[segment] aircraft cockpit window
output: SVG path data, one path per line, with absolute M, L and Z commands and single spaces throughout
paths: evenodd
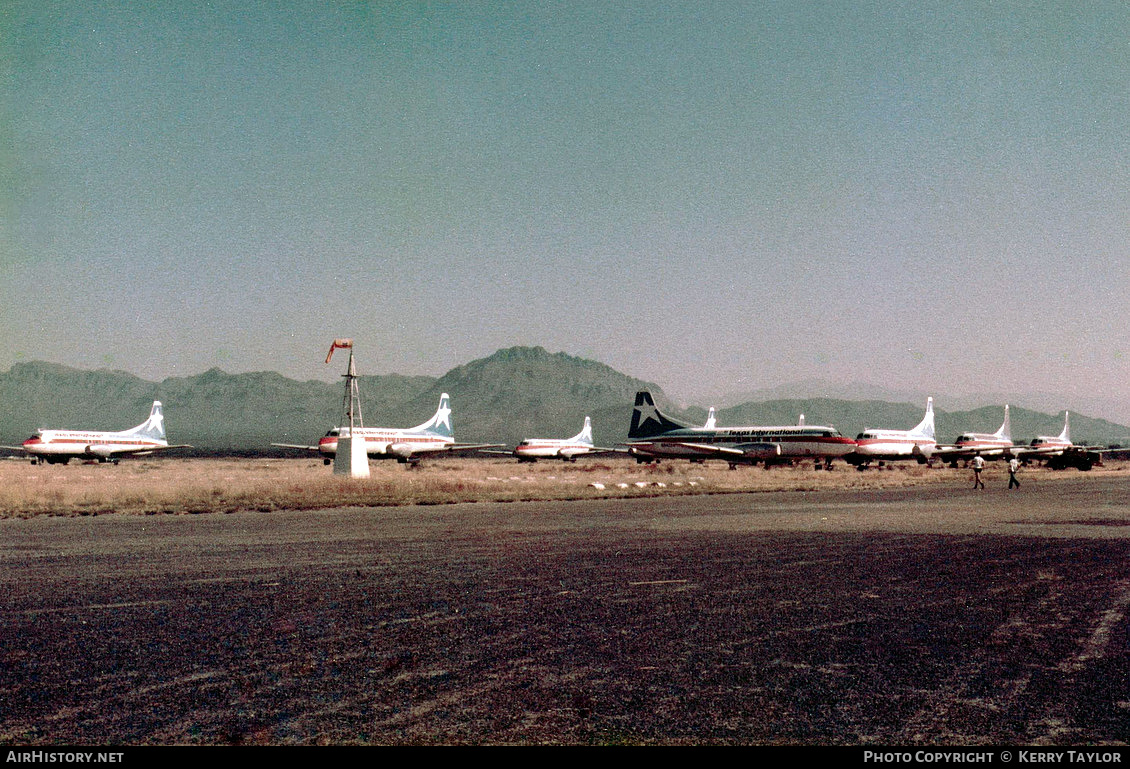
M 326 437 L 335 437 L 339 435 L 339 430 L 336 428 L 330 430 L 326 433 Z

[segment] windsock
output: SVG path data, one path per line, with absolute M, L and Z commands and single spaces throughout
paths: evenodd
M 335 339 L 330 348 L 325 361 L 328 365 L 335 349 L 351 349 L 353 346 L 353 339 Z

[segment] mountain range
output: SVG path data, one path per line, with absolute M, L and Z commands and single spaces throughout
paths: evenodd
M 256 454 L 271 453 L 270 443 L 313 443 L 340 420 L 343 402 L 342 384 L 292 380 L 273 372 L 229 374 L 215 368 L 198 375 L 151 382 L 122 371 L 80 370 L 43 362 L 25 362 L 0 375 L 0 443 L 14 445 L 42 427 L 121 430 L 144 421 L 153 400 L 163 401 L 170 443 L 190 443 L 201 452 Z M 585 415 L 592 416 L 596 444 L 609 445 L 625 439 L 636 390 L 650 389 L 664 412 L 695 425 L 706 420 L 706 407 L 679 408 L 656 384 L 629 377 L 601 363 L 536 347 L 511 347 L 453 369 L 440 377 L 389 375 L 359 377 L 363 422 L 369 426 L 409 427 L 426 421 L 434 412 L 441 393 L 450 393 L 457 441 L 515 444 L 527 437 L 566 437 L 579 431 Z M 921 420 L 924 404 L 868 400 L 778 397 L 741 403 L 717 410 L 718 425 L 794 424 L 803 412 L 808 424 L 832 425 L 851 437 L 867 427 L 909 428 Z M 961 431 L 996 431 L 1004 417 L 1001 405 L 962 411 L 944 411 L 935 407 L 939 442 L 952 441 Z M 1130 443 L 1130 427 L 1072 412 L 1072 436 L 1078 443 Z M 1018 444 L 1038 435 L 1059 434 L 1064 416 L 1012 407 L 1012 436 Z

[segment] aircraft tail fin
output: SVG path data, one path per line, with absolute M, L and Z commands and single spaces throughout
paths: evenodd
M 672 430 L 688 428 L 690 426 L 671 419 L 662 414 L 658 409 L 650 392 L 646 391 L 638 391 L 636 397 L 628 437 L 632 439 L 646 438 L 661 434 Z
M 163 409 L 161 401 L 154 401 L 148 418 L 144 423 L 124 432 L 124 434 L 134 437 L 142 437 L 162 441 L 166 440 L 166 434 L 163 415 Z
M 935 439 L 935 420 L 933 408 L 933 401 L 932 397 L 928 397 L 925 415 L 922 421 L 911 430 L 912 433 L 926 437 L 932 440 Z
M 430 420 L 411 429 L 411 432 L 426 432 L 453 439 L 453 432 L 451 416 L 450 399 L 448 393 L 442 393 L 437 410 Z
M 581 432 L 571 438 L 570 441 L 589 445 L 593 445 L 593 436 L 590 416 L 586 416 L 584 422 Z
M 1001 426 L 995 434 L 996 437 L 1006 440 L 1011 440 L 1010 431 L 1010 423 L 1009 406 L 1006 404 L 1004 408 L 1004 421 Z
M 704 425 L 704 429 L 714 429 L 716 426 L 716 418 L 715 407 L 711 406 L 709 409 L 708 419 Z
M 1059 436 L 1058 435 L 1059 439 L 1068 443 L 1071 443 L 1069 423 L 1069 412 L 1065 411 L 1065 421 L 1063 430 Z

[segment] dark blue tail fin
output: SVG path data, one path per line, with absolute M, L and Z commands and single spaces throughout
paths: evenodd
M 628 437 L 632 439 L 647 438 L 674 430 L 685 429 L 690 426 L 671 419 L 662 414 L 657 408 L 650 392 L 646 391 L 637 392 Z

